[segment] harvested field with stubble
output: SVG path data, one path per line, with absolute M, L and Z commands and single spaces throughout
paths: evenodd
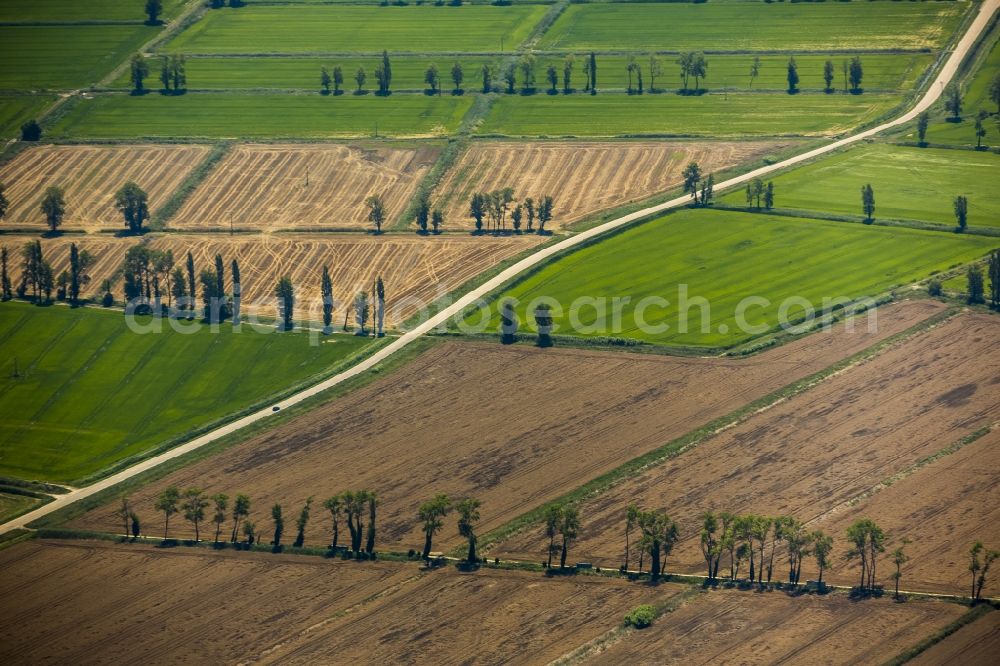
M 204 488 L 208 494 L 246 492 L 253 496 L 256 517 L 265 521 L 266 508 L 278 501 L 295 513 L 310 494 L 319 500 L 346 489 L 368 488 L 379 493 L 378 546 L 404 550 L 424 543 L 416 519 L 417 505 L 440 491 L 455 497 L 474 496 L 482 501 L 480 535 L 610 470 L 776 390 L 819 371 L 943 310 L 942 304 L 917 300 L 879 309 L 877 334 L 860 322 L 851 333 L 838 326 L 747 359 L 687 358 L 623 353 L 447 342 L 437 345 L 399 371 L 353 393 L 135 491 L 131 497 L 140 515 L 153 517 L 155 497 L 168 485 Z M 103 530 L 118 528 L 113 505 L 105 505 L 71 522 L 74 527 Z M 317 511 L 305 543 L 327 544 L 329 517 Z M 434 545 L 444 550 L 462 543 L 451 516 Z M 187 526 L 175 521 L 171 534 L 187 535 Z M 498 407 L 501 403 L 515 407 L 517 419 Z M 584 512 L 584 539 L 592 515 Z
M 680 185 L 682 181 L 681 172 L 690 161 L 697 161 L 705 174 L 751 162 L 789 146 L 787 142 L 768 141 L 724 142 L 643 141 L 599 142 L 536 142 L 476 141 L 466 150 L 435 191 L 438 206 L 444 208 L 449 224 L 470 228 L 475 225 L 468 213 L 468 202 L 474 192 L 511 186 L 519 200 L 531 195 L 537 200 L 543 195 L 552 195 L 556 200 L 556 215 L 551 227 L 565 226 L 597 212 L 646 198 Z
M 891 535 L 908 538 L 913 542 L 905 549 L 911 559 L 903 569 L 903 582 L 908 588 L 919 581 L 919 589 L 951 594 L 969 594 L 968 549 L 979 539 L 993 549 L 1000 541 L 1000 430 L 994 430 L 955 452 L 926 465 L 852 506 L 839 508 L 815 521 L 815 526 L 831 534 L 842 535 L 851 523 L 862 517 L 872 517 Z M 996 397 L 1000 376 L 994 376 L 991 381 L 963 385 L 954 390 L 948 400 L 952 402 L 970 401 L 988 402 Z M 848 581 L 854 573 L 852 565 L 836 558 L 829 572 Z M 988 577 L 984 596 L 1000 595 L 1000 581 L 995 577 Z M 878 565 L 886 573 L 892 571 L 891 552 L 885 552 Z
M 966 609 L 961 605 L 935 601 L 911 601 L 901 605 L 888 600 L 852 601 L 845 595 L 791 597 L 781 592 L 758 593 L 729 590 L 703 594 L 676 610 L 659 618 L 649 629 L 629 634 L 606 650 L 584 662 L 590 664 L 664 665 L 669 664 L 769 664 L 788 663 L 853 665 L 883 663 L 958 618 Z
M 240 264 L 244 312 L 269 317 L 277 315 L 273 291 L 280 276 L 290 275 L 296 290 L 296 320 L 322 321 L 320 288 L 323 264 L 330 268 L 336 306 L 333 317 L 339 326 L 343 323 L 344 307 L 359 289 L 369 289 L 378 275 L 383 277 L 387 293 L 386 323 L 390 325 L 400 323 L 431 302 L 462 285 L 477 274 L 546 240 L 535 235 L 501 237 L 441 236 L 338 234 L 168 234 L 147 234 L 142 240 L 158 251 L 172 250 L 177 264 L 182 265 L 187 252 L 192 251 L 197 270 L 213 266 L 216 253 L 224 256 L 227 294 L 231 289 L 230 261 L 235 258 Z M 72 242 L 94 255 L 96 262 L 90 271 L 91 279 L 83 292 L 85 296 L 98 298 L 102 281 L 111 278 L 116 299 L 122 299 L 121 278 L 116 274 L 128 249 L 140 241 L 134 238 L 84 237 L 64 236 L 41 240 L 45 257 L 57 275 L 69 266 L 69 247 Z M 16 257 L 24 243 L 35 238 L 20 235 L 0 236 L 0 242 Z M 22 263 L 15 259 L 12 263 L 12 284 L 19 284 Z
M 546 579 L 537 574 L 484 570 L 466 575 L 452 568 L 423 574 L 417 564 L 355 562 L 259 553 L 215 552 L 93 542 L 38 542 L 23 543 L 0 553 L 0 659 L 5 663 L 249 663 L 471 663 L 545 663 L 615 627 L 629 608 L 669 597 L 683 588 L 666 585 L 654 590 L 622 581 L 592 577 Z
M 187 231 L 230 228 L 264 230 L 294 229 L 307 231 L 319 228 L 371 228 L 364 200 L 372 194 L 381 194 L 391 217 L 403 213 L 417 185 L 437 158 L 440 148 L 422 147 L 410 149 L 368 148 L 334 144 L 301 144 L 281 145 L 247 144 L 233 148 L 170 220 L 169 227 Z
M 155 214 L 185 179 L 209 154 L 211 147 L 206 145 L 116 145 L 99 146 L 40 145 L 25 150 L 6 163 L 0 164 L 0 180 L 6 187 L 5 195 L 11 204 L 3 223 L 5 228 L 46 229 L 46 222 L 39 205 L 48 186 L 59 186 L 64 189 L 67 208 L 61 230 L 84 230 L 91 231 L 124 229 L 124 220 L 114 206 L 115 192 L 131 179 L 148 193 L 151 214 Z
M 699 545 L 700 514 L 707 510 L 794 516 L 810 525 L 889 478 L 1000 418 L 1000 396 L 994 388 L 1000 368 L 1000 318 L 979 314 L 962 314 L 919 334 L 738 425 L 582 504 L 582 526 L 573 557 L 605 566 L 620 566 L 624 551 L 624 513 L 628 503 L 665 510 L 678 522 L 681 538 L 669 560 L 668 570 L 703 574 L 704 562 Z M 933 559 L 911 566 L 904 579 L 906 589 L 963 593 L 967 533 L 945 534 L 928 529 L 929 514 L 911 523 L 904 514 L 943 511 L 970 530 L 982 526 L 984 539 L 998 534 L 988 523 L 995 510 L 996 466 L 980 471 L 990 479 L 953 478 L 959 486 L 940 496 L 941 484 L 907 485 L 917 496 L 884 491 L 896 500 L 880 508 L 877 493 L 869 506 L 857 510 L 888 528 L 891 550 L 905 535 L 917 541 L 907 549 L 916 561 L 918 551 Z M 492 548 L 489 555 L 538 558 L 548 544 L 540 527 L 533 527 Z M 827 530 L 834 536 L 835 567 L 823 579 L 838 584 L 854 585 L 856 563 L 842 565 L 839 556 L 847 549 L 844 520 Z M 973 497 L 962 499 L 966 492 L 978 497 L 985 506 L 966 514 Z M 803 567 L 804 577 L 815 578 L 815 563 L 810 559 Z M 879 581 L 889 585 L 890 566 L 878 569 Z M 777 579 L 783 578 L 788 565 L 775 561 Z M 963 504 L 947 507 L 945 496 Z M 933 519 L 947 526 L 948 516 Z M 937 567 L 948 567 L 947 571 L 930 572 Z M 958 457 L 959 468 L 968 468 Z

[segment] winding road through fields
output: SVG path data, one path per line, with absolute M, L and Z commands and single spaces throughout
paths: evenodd
M 584 243 L 607 232 L 659 213 L 689 204 L 689 197 L 683 196 L 620 217 L 570 237 L 528 256 L 464 295 L 417 327 L 401 336 L 369 357 L 350 368 L 275 404 L 283 410 L 311 398 L 370 370 L 418 339 L 442 325 L 469 306 L 509 281 L 559 253 Z M 1000 0 L 983 0 L 978 13 L 926 92 L 908 112 L 883 124 L 778 162 L 729 179 L 716 185 L 717 192 L 728 189 L 785 168 L 804 162 L 866 139 L 886 130 L 909 122 L 937 101 L 978 39 L 987 28 L 994 13 L 1000 6 Z M 279 413 L 269 406 L 220 427 L 166 452 L 136 464 L 84 488 L 75 489 L 34 510 L 0 526 L 0 535 L 26 526 L 33 521 L 118 484 L 171 460 L 182 456 L 253 424 Z

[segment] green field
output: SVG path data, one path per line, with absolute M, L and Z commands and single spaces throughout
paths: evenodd
M 0 491 L 0 521 L 5 521 L 23 513 L 41 503 L 39 499 L 20 494 Z
M 0 26 L 0 89 L 12 90 L 63 89 L 84 87 L 97 82 L 130 54 L 155 35 L 160 28 L 138 25 L 82 25 L 78 26 Z
M 528 36 L 532 28 L 548 9 L 543 5 L 502 7 L 484 6 L 444 7 L 424 6 L 394 7 L 354 6 L 249 7 L 241 10 L 211 12 L 168 44 L 167 50 L 193 53 L 342 53 L 419 52 L 499 52 L 501 38 L 507 51 L 511 51 Z
M 147 17 L 144 11 L 145 4 L 144 0 L 4 0 L 0 5 L 0 22 L 23 22 L 36 21 L 43 22 L 104 21 L 145 21 Z M 163 0 L 162 18 L 168 18 L 175 15 L 186 0 Z
M 377 125 L 379 136 L 409 137 L 447 134 L 453 132 L 472 103 L 472 96 L 395 95 L 387 98 L 373 96 L 272 95 L 196 94 L 168 96 L 153 93 L 143 96 L 103 95 L 80 101 L 49 130 L 49 137 L 94 139 L 109 138 L 175 137 L 220 138 L 325 138 L 373 136 Z
M 355 87 L 353 75 L 361 65 L 368 75 L 367 88 L 374 88 L 374 71 L 379 59 L 375 57 L 197 57 L 187 59 L 186 70 L 190 88 L 216 90 L 241 89 L 275 89 L 318 90 L 321 67 L 342 66 L 347 90 Z M 443 55 L 400 55 L 392 58 L 393 78 L 392 87 L 396 90 L 421 90 L 425 88 L 425 71 L 431 63 L 437 64 L 446 90 L 452 89 L 451 69 L 456 60 L 462 65 L 464 77 L 463 87 L 471 92 L 481 90 L 481 67 L 487 62 L 498 72 L 500 58 L 471 56 L 451 57 Z M 863 58 L 865 70 L 864 87 L 871 91 L 911 89 L 933 60 L 930 54 L 905 54 L 901 55 L 868 55 Z M 712 56 L 709 60 L 709 77 L 704 85 L 710 88 L 747 88 L 749 82 L 748 71 L 753 58 L 742 56 Z M 823 64 L 830 57 L 839 69 L 843 55 L 815 55 L 797 57 L 803 90 L 820 90 L 825 85 L 822 78 Z M 603 55 L 597 57 L 600 87 L 626 89 L 626 55 Z M 760 75 L 754 83 L 754 89 L 784 90 L 786 84 L 785 56 L 762 56 Z M 663 74 L 655 80 L 658 89 L 681 87 L 674 56 L 660 56 Z M 545 72 L 549 64 L 556 66 L 562 87 L 563 57 L 538 56 L 536 68 L 537 87 L 546 89 Z M 575 58 L 572 85 L 579 90 L 584 86 L 583 56 Z M 649 55 L 641 54 L 635 57 L 642 67 L 645 86 L 649 85 Z M 122 89 L 132 86 L 127 71 L 114 84 Z M 151 58 L 150 71 L 158 72 L 159 58 Z M 843 84 L 838 79 L 834 85 L 839 89 Z
M 500 134 L 512 136 L 599 136 L 654 135 L 729 137 L 747 135 L 822 135 L 835 134 L 874 120 L 896 106 L 900 100 L 899 96 L 883 94 L 846 95 L 804 94 L 795 95 L 767 94 L 710 94 L 686 97 L 674 94 L 630 96 L 620 92 L 596 95 L 552 96 L 541 94 L 528 97 L 510 96 L 499 99 L 479 131 L 483 134 Z
M 779 3 L 750 2 L 744 3 L 725 2 L 649 4 L 586 4 L 570 6 L 546 33 L 539 48 L 600 50 L 631 49 L 726 51 L 755 50 L 811 51 L 865 49 L 912 49 L 941 47 L 955 30 L 962 14 L 970 5 L 964 2 L 874 2 Z
M 938 112 L 929 126 L 926 140 L 931 143 L 965 146 L 975 146 L 977 141 L 975 134 L 975 118 L 980 111 L 985 111 L 992 115 L 985 123 L 988 134 L 983 140 L 984 145 L 1000 146 L 1000 108 L 988 98 L 988 89 L 991 81 L 1000 69 L 1000 30 L 995 30 L 992 48 L 964 89 L 962 121 L 957 123 L 949 122 L 944 119 L 945 114 L 941 101 L 936 106 Z M 917 141 L 915 126 L 907 137 L 911 141 Z
M 995 153 L 874 144 L 857 147 L 794 170 L 774 178 L 776 208 L 825 212 L 862 217 L 860 189 L 866 183 L 872 184 L 876 200 L 875 218 L 921 221 L 954 226 L 953 199 L 960 194 L 969 197 L 969 226 L 1000 226 L 1000 191 L 995 184 L 1000 168 L 1000 156 Z M 743 191 L 724 196 L 723 201 L 734 206 L 746 205 Z
M 202 326 L 195 334 L 177 334 L 166 323 L 161 334 L 138 334 L 130 331 L 120 313 L 52 307 L 41 308 L 21 303 L 0 303 L 0 347 L 3 357 L 0 394 L 0 476 L 68 482 L 93 474 L 121 459 L 141 453 L 161 443 L 261 401 L 281 390 L 329 369 L 368 344 L 370 340 L 353 336 L 332 336 L 320 345 L 310 345 L 308 333 L 261 334 L 247 326 L 237 335 L 226 325 L 217 334 Z M 11 378 L 14 357 L 23 377 Z
M 502 294 L 520 300 L 519 319 L 527 323 L 524 311 L 533 298 L 554 297 L 565 310 L 556 318 L 557 334 L 630 337 L 661 344 L 705 346 L 730 346 L 754 337 L 738 329 L 735 317 L 736 306 L 744 297 L 759 296 L 770 300 L 770 305 L 748 309 L 746 319 L 752 325 L 776 326 L 780 302 L 788 297 L 803 297 L 821 309 L 824 298 L 875 296 L 893 286 L 911 283 L 952 265 L 979 257 L 1000 244 L 1000 240 L 900 228 L 874 227 L 773 216 L 710 210 L 683 210 L 606 239 L 554 261 Z M 568 328 L 570 304 L 580 297 L 607 298 L 608 325 L 595 330 L 575 333 Z M 667 332 L 641 331 L 633 314 L 641 298 L 657 295 L 670 301 L 670 306 L 652 305 L 644 314 L 647 324 L 669 324 Z M 684 315 L 678 307 L 678 288 L 682 284 L 688 285 L 688 298 L 703 297 L 710 303 L 710 329 L 701 332 L 701 309 L 692 306 Z M 611 298 L 630 297 L 632 301 L 624 306 L 621 329 L 615 330 L 611 324 Z M 579 321 L 585 325 L 594 324 L 594 309 L 582 308 Z M 490 329 L 495 331 L 499 322 L 494 306 Z M 677 330 L 686 324 L 688 332 Z
M 25 121 L 37 117 L 41 110 L 53 102 L 55 98 L 48 95 L 38 95 L 36 96 L 0 96 L 0 137 L 19 136 L 20 127 Z

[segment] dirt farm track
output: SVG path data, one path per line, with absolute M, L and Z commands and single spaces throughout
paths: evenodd
M 366 487 L 379 493 L 379 543 L 402 550 L 422 545 L 415 514 L 419 503 L 441 491 L 456 497 L 471 494 L 483 501 L 480 534 L 625 462 L 790 383 L 818 371 L 940 311 L 942 305 L 919 300 L 880 309 L 877 334 L 860 325 L 851 333 L 836 327 L 747 359 L 701 359 L 490 344 L 440 343 L 395 373 L 267 432 L 178 471 L 132 494 L 132 501 L 148 526 L 155 524 L 154 498 L 167 485 L 204 488 L 206 492 L 249 493 L 255 503 L 257 517 L 265 521 L 266 508 L 279 501 L 293 513 L 312 494 L 319 500 L 346 489 Z M 71 526 L 99 530 L 115 529 L 118 523 L 108 505 L 81 516 Z M 327 544 L 329 519 L 318 509 L 305 543 Z M 452 547 L 460 541 L 452 525 L 437 538 L 439 547 Z M 498 399 L 517 406 L 518 418 L 508 418 L 497 406 Z M 176 520 L 171 533 L 180 536 L 186 528 Z

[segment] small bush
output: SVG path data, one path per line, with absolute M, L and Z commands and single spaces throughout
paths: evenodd
M 656 615 L 653 606 L 646 604 L 635 607 L 627 614 L 624 621 L 626 626 L 631 626 L 638 629 L 642 629 L 651 625 Z
M 102 298 L 102 303 L 103 307 L 108 308 L 114 304 L 114 300 L 113 295 L 109 292 L 105 292 Z
M 942 293 L 942 286 L 940 281 L 936 280 L 931 280 L 928 285 L 928 294 L 931 296 L 940 296 Z

